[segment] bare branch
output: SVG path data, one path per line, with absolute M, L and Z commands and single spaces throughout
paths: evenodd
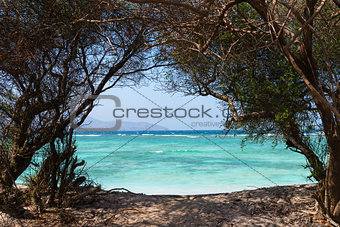
M 142 4 L 149 3 L 159 3 L 163 5 L 171 5 L 184 8 L 185 9 L 187 9 L 193 12 L 202 16 L 207 16 L 208 14 L 208 12 L 207 11 L 203 11 L 199 9 L 188 4 L 183 3 L 179 2 L 172 1 L 156 0 L 128 0 L 129 2 Z

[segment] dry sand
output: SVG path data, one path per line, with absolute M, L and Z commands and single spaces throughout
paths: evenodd
M 312 196 L 316 188 L 315 184 L 304 185 L 282 186 L 276 187 L 221 194 L 183 196 L 171 195 L 147 195 L 124 192 L 114 192 L 102 191 L 93 196 L 87 198 L 75 207 L 66 209 L 58 213 L 52 209 L 42 214 L 32 213 L 24 218 L 15 220 L 4 215 L 0 215 L 0 225 L 35 226 L 156 226 L 322 226 L 323 222 L 313 220 L 313 214 L 315 211 L 315 203 Z

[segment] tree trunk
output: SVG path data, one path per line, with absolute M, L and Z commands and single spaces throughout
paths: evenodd
M 0 184 L 0 188 L 3 189 L 8 190 L 8 189 L 13 187 L 14 184 L 17 179 L 27 168 L 30 165 L 34 152 L 30 152 L 27 148 L 21 149 L 19 148 L 11 151 L 11 155 L 9 157 L 4 155 L 1 157 L 0 164 L 0 172 L 1 170 L 0 177 L 1 177 Z
M 324 180 L 319 181 L 318 189 L 316 194 L 316 198 L 318 203 L 318 211 L 317 216 L 321 215 L 321 219 L 325 215 L 329 222 L 332 218 L 331 222 L 335 221 L 338 224 L 340 224 L 340 141 L 338 135 L 337 139 L 327 137 L 329 143 L 328 144 L 330 149 L 330 153 L 328 159 L 327 167 L 326 176 Z
M 340 140 L 336 139 L 331 145 L 330 143 L 331 150 L 329 156 L 327 167 L 326 179 L 325 184 L 325 207 L 328 212 L 329 215 L 338 223 L 340 223 Z
M 14 181 L 12 176 L 11 175 L 10 170 L 6 167 L 1 166 L 3 167 L 0 169 L 1 173 L 0 188 L 0 193 L 5 192 L 3 191 L 8 191 L 13 185 L 15 181 Z

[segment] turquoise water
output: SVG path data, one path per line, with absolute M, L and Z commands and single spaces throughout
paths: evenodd
M 218 135 L 218 131 L 203 131 L 199 132 L 187 131 L 163 131 L 159 132 L 138 133 L 134 132 L 97 133 L 78 133 L 76 137 L 78 148 L 78 156 L 86 161 L 89 175 L 106 189 L 122 187 L 137 193 L 154 194 L 199 194 L 229 192 L 233 191 L 280 185 L 311 183 L 307 178 L 309 170 L 302 167 L 306 162 L 303 156 L 285 149 L 285 145 L 281 144 L 274 148 L 270 141 L 263 144 L 249 144 L 241 150 L 241 142 L 245 135 L 229 136 Z

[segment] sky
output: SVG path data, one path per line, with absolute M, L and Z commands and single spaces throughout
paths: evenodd
M 99 100 L 99 105 L 91 112 L 90 117 L 98 120 L 115 122 L 116 119 L 121 119 L 122 121 L 135 122 L 145 122 L 168 128 L 170 130 L 219 130 L 223 129 L 221 124 L 225 118 L 226 111 L 223 112 L 223 108 L 221 104 L 216 98 L 208 96 L 185 96 L 181 93 L 171 94 L 157 90 L 155 83 L 151 83 L 147 86 L 139 87 L 134 87 L 112 88 L 102 94 L 107 96 Z M 117 96 L 121 103 L 121 107 L 117 107 L 115 103 L 110 99 L 110 95 Z

